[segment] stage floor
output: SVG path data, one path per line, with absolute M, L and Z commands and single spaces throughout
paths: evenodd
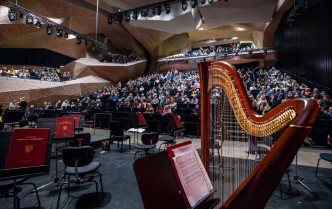
M 100 192 L 101 202 L 98 208 L 96 205 L 95 195 L 95 187 L 93 183 L 86 183 L 82 185 L 74 186 L 71 190 L 71 196 L 68 196 L 66 190 L 63 190 L 60 203 L 60 208 L 71 209 L 84 209 L 91 208 L 114 209 L 142 209 L 144 208 L 132 166 L 135 148 L 134 145 L 127 155 L 127 146 L 124 146 L 124 153 L 120 154 L 116 144 L 111 144 L 111 151 L 101 154 L 101 148 L 96 148 L 95 157 L 95 161 L 100 161 L 102 165 L 100 171 L 103 175 L 103 181 L 105 193 L 103 198 Z M 298 174 L 304 177 L 303 182 L 315 192 L 311 193 L 298 183 L 293 180 L 294 174 L 294 165 L 292 165 L 290 173 L 291 179 L 292 189 L 289 195 L 285 194 L 286 200 L 280 198 L 279 188 L 274 192 L 265 208 L 268 209 L 291 209 L 332 208 L 332 165 L 321 160 L 321 166 L 319 172 L 319 177 L 315 178 L 315 171 L 319 153 L 324 152 L 331 152 L 332 150 L 302 147 L 299 153 L 299 163 Z M 56 183 L 40 190 L 39 194 L 41 199 L 42 208 L 47 209 L 56 208 L 59 188 Z M 22 198 L 21 203 L 21 208 L 37 208 L 37 202 L 34 193 L 29 193 L 27 188 L 30 186 L 24 186 L 22 192 L 18 195 Z M 38 187 L 53 181 L 55 174 L 54 166 L 56 161 L 52 159 L 51 164 L 50 174 L 33 178 L 27 181 L 36 183 Z M 0 198 L 0 209 L 6 209 L 13 208 L 13 198 Z M 95 135 L 99 137 L 105 137 L 109 136 L 109 130 L 96 130 Z M 58 176 L 62 175 L 64 167 L 62 162 L 58 161 L 59 170 Z M 194 138 L 192 139 L 198 150 L 200 147 L 200 139 Z M 285 176 L 282 181 L 283 188 L 287 190 L 287 180 Z M 177 141 L 191 140 L 186 137 Z M 94 129 L 85 129 L 90 132 L 94 133 Z

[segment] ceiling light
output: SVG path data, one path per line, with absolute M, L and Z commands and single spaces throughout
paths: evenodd
M 215 0 L 208 0 L 209 4 L 212 4 L 214 1 Z
M 125 18 L 126 22 L 130 22 L 130 14 L 128 13 L 126 13 Z
M 206 2 L 206 0 L 201 0 L 201 4 L 205 4 Z
M 182 1 L 182 9 L 183 11 L 187 10 L 187 1 Z
M 108 24 L 112 24 L 113 17 L 112 14 L 109 14 L 108 17 Z
M 16 9 L 10 9 L 8 12 L 8 17 L 10 21 L 14 21 L 17 20 L 17 14 L 15 10 Z
M 230 39 L 234 40 L 238 39 L 238 37 L 233 37 Z
M 92 49 L 92 51 L 97 51 L 98 49 L 97 45 L 94 45 Z
M 138 12 L 137 11 L 133 11 L 132 18 L 132 19 L 137 20 L 138 18 Z
M 48 35 L 52 35 L 53 33 L 53 29 L 52 25 L 48 25 L 46 29 L 46 31 Z
M 29 13 L 26 17 L 26 24 L 31 25 L 32 25 L 34 20 L 33 15 L 32 17 Z
M 79 37 L 77 37 L 76 40 L 76 44 L 79 45 L 82 43 L 82 39 Z
M 168 14 L 172 11 L 171 10 L 170 4 L 166 3 L 165 6 L 166 14 Z
M 59 28 L 58 27 L 56 36 L 58 37 L 62 37 L 63 35 L 62 30 L 63 29 Z
M 64 34 L 64 38 L 68 39 L 69 35 L 66 31 Z
M 161 6 L 157 6 L 156 9 L 156 13 L 159 17 L 161 15 L 162 11 L 162 7 Z
M 36 23 L 36 27 L 39 28 L 43 27 L 42 26 L 40 21 L 37 21 Z
M 152 11 L 152 15 L 155 16 L 156 14 L 156 8 L 153 8 Z
M 123 15 L 122 14 L 118 14 L 115 19 L 115 23 L 120 24 L 121 24 L 123 19 Z
M 148 16 L 148 12 L 149 12 L 148 8 L 144 8 L 146 9 L 143 9 L 141 14 L 143 17 L 147 17 Z
M 191 0 L 191 7 L 194 8 L 195 8 L 197 4 L 197 0 Z

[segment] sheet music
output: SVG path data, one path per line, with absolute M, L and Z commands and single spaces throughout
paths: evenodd
M 130 128 L 130 130 L 129 128 L 127 132 L 135 132 L 142 133 L 146 130 L 145 129 L 141 128 L 136 129 L 134 128 Z
M 189 203 L 191 207 L 195 206 L 201 199 L 209 194 L 213 189 L 213 187 L 210 180 L 197 152 L 195 149 L 194 145 L 190 144 L 173 150 L 174 155 L 173 160 L 180 180 L 183 188 L 187 197 Z

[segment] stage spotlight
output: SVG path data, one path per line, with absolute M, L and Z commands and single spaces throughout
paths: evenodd
M 182 1 L 182 9 L 183 11 L 187 10 L 187 1 Z
M 133 11 L 132 18 L 132 19 L 137 20 L 138 18 L 138 12 L 137 11 Z
M 29 13 L 26 17 L 26 24 L 31 25 L 32 25 L 34 20 L 33 15 L 32 17 Z
M 130 22 L 131 17 L 130 19 L 130 13 L 126 13 L 125 18 L 126 22 Z
M 37 21 L 36 23 L 36 27 L 39 28 L 43 27 L 42 26 L 40 21 Z
M 214 0 L 208 0 L 209 5 L 210 4 L 214 3 Z
M 147 17 L 148 15 L 149 10 L 150 9 L 147 8 L 143 9 L 141 13 L 142 17 Z
M 50 25 L 48 25 L 46 29 L 46 31 L 48 35 L 52 35 L 53 33 L 53 27 Z
M 66 40 L 69 36 L 68 32 L 65 32 L 64 34 L 64 38 L 66 38 Z
M 227 53 L 225 54 L 224 55 L 225 58 L 229 56 L 228 55 Z
M 113 18 L 112 14 L 109 14 L 108 17 L 108 24 L 112 24 L 113 20 Z
M 58 27 L 56 36 L 58 37 L 62 37 L 63 35 L 62 30 L 63 29 L 59 28 Z
M 93 52 L 97 51 L 98 49 L 97 45 L 94 45 L 92 49 Z
M 76 39 L 76 44 L 79 45 L 82 43 L 82 38 L 78 37 Z
M 267 48 L 264 48 L 264 53 L 267 54 L 268 50 Z
M 10 9 L 8 12 L 8 17 L 10 21 L 14 21 L 17 20 L 17 14 L 15 10 L 16 9 Z
M 201 0 L 201 4 L 205 4 L 206 2 L 206 0 Z
M 165 13 L 168 14 L 171 12 L 171 8 L 170 4 L 166 3 L 165 6 Z
M 239 54 L 238 50 L 235 52 L 235 56 L 238 56 L 238 52 Z
M 25 15 L 21 12 L 19 15 L 20 18 L 23 18 L 24 16 Z
M 162 12 L 162 8 L 163 7 L 160 6 L 156 7 L 156 13 L 159 17 L 160 16 Z
M 115 23 L 117 24 L 121 24 L 123 19 L 123 15 L 122 14 L 118 14 L 115 19 Z
M 251 50 L 249 50 L 249 55 L 252 55 L 253 53 L 253 51 Z
M 197 0 L 191 0 L 191 7 L 194 8 L 197 6 Z
M 153 8 L 152 11 L 152 15 L 155 16 L 156 14 L 156 8 Z

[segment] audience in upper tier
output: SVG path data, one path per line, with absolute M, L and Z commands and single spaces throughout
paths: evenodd
M 131 62 L 138 60 L 139 60 L 136 54 L 133 53 L 133 52 L 128 55 L 115 53 L 108 52 L 108 54 L 99 61 L 103 62 L 116 63 L 121 63 L 123 64 Z
M 3 76 L 7 76 L 20 78 L 25 79 L 35 79 L 43 81 L 59 82 L 64 81 L 71 80 L 72 78 L 70 72 L 66 72 L 60 73 L 60 69 L 56 68 L 52 68 L 44 67 L 33 69 L 27 69 L 26 70 L 24 66 L 20 69 L 16 70 L 13 68 L 7 70 L 7 69 L 8 68 L 4 67 L 0 71 L 0 75 Z

